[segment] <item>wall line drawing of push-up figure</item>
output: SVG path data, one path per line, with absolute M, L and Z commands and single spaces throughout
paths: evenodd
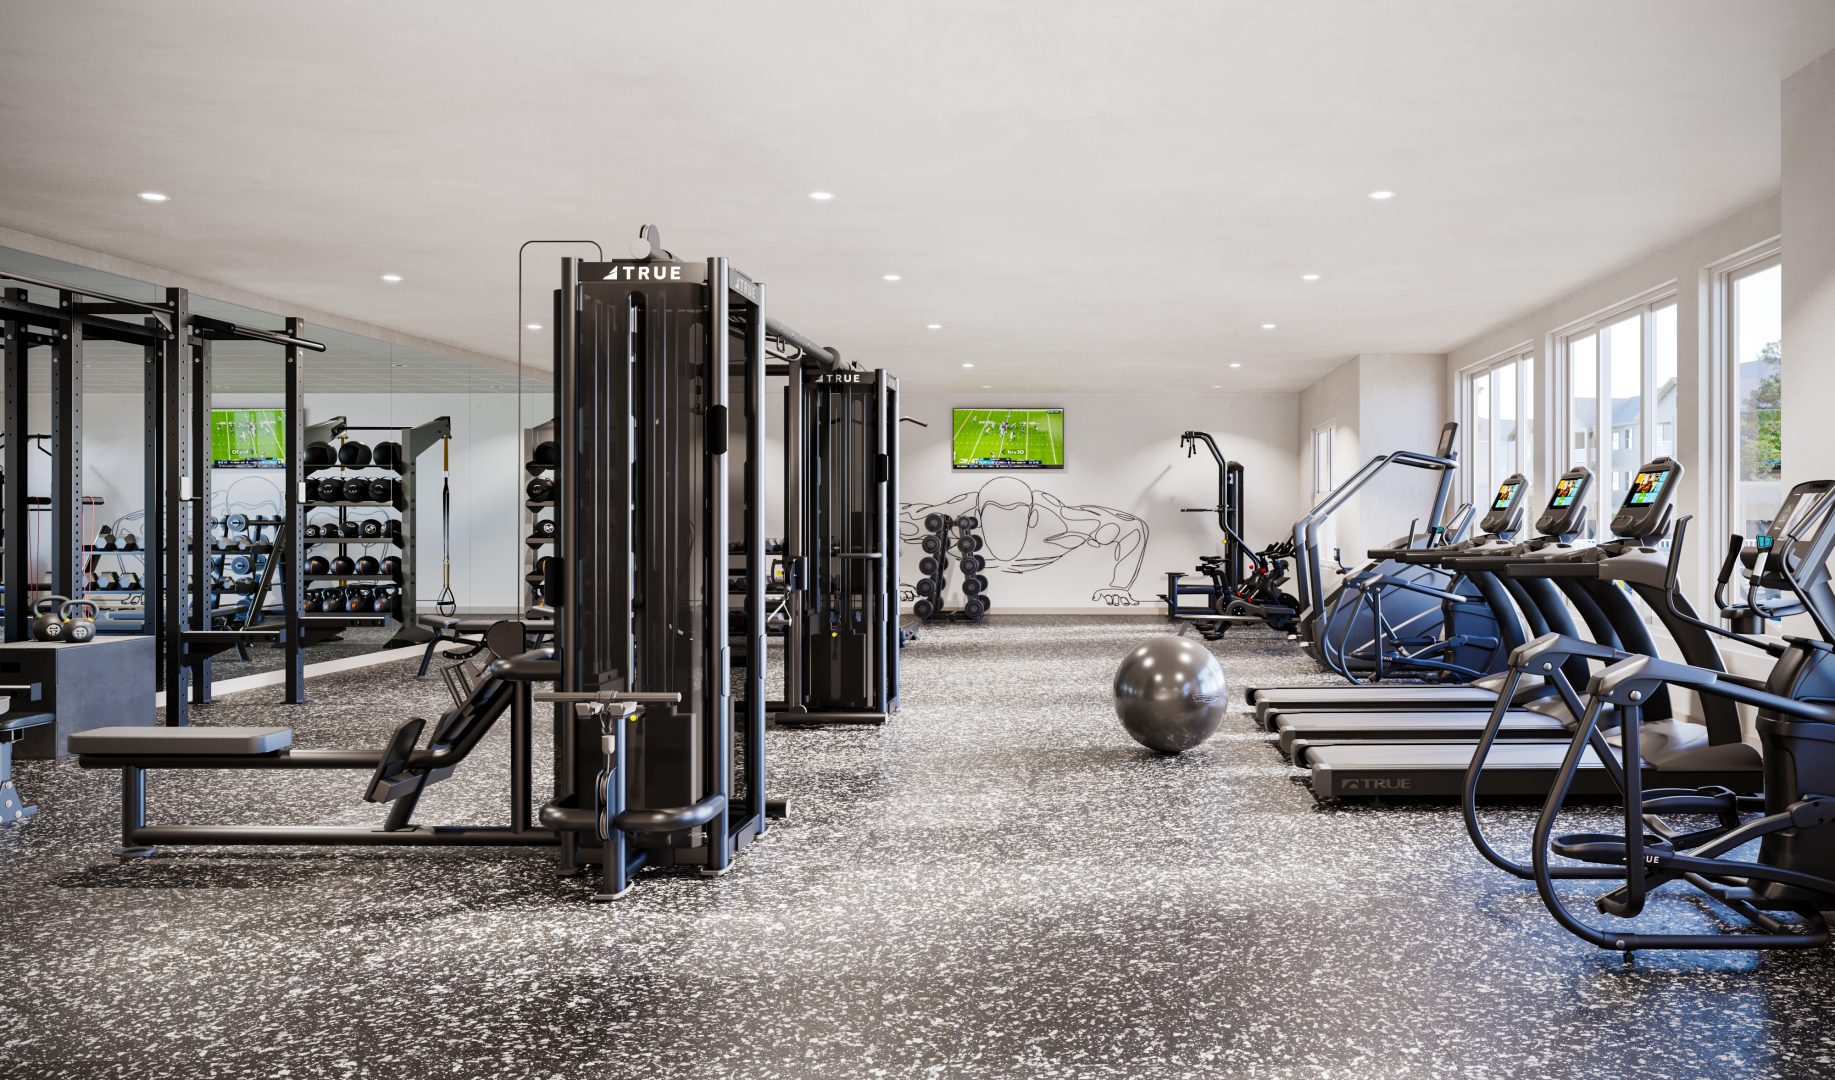
M 1141 603 L 1130 593 L 1142 567 L 1149 538 L 1148 523 L 1122 510 L 1096 505 L 1072 505 L 1013 476 L 997 476 L 978 488 L 937 503 L 905 503 L 900 506 L 901 540 L 917 544 L 925 533 L 922 523 L 927 514 L 941 513 L 956 517 L 973 514 L 979 521 L 977 530 L 985 545 L 980 551 L 989 567 L 1010 574 L 1024 574 L 1053 565 L 1073 551 L 1090 547 L 1112 549 L 1113 569 L 1108 581 L 1093 590 L 1091 600 L 1113 606 L 1132 606 Z

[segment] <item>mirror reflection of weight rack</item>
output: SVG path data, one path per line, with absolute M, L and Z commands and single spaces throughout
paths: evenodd
M 525 551 L 524 556 L 525 608 L 546 606 L 541 584 L 552 556 L 555 539 L 554 499 L 556 455 L 556 429 L 553 420 L 523 430 L 523 459 L 530 478 L 525 485 L 524 520 Z

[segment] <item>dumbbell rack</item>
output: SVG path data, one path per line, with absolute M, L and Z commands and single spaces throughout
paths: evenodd
M 390 499 L 306 499 L 304 522 L 326 524 L 312 516 L 314 510 L 333 510 L 340 533 L 354 511 L 394 511 L 400 524 L 397 534 L 374 537 L 347 536 L 303 538 L 308 559 L 315 547 L 343 552 L 352 547 L 384 547 L 401 558 L 401 574 L 301 574 L 307 588 L 332 584 L 339 589 L 362 585 L 393 587 L 397 589 L 386 608 L 369 611 L 314 612 L 302 617 L 308 641 L 327 640 L 351 625 L 395 625 L 397 629 L 386 645 L 393 647 L 425 643 L 433 634 L 418 623 L 416 474 L 418 457 L 436 442 L 451 435 L 450 417 L 441 417 L 416 427 L 354 426 L 341 417 L 308 428 L 307 440 L 332 443 L 334 451 L 360 431 L 371 446 L 390 440 L 402 446 L 401 461 L 395 466 L 348 467 L 340 464 L 301 466 L 302 479 L 331 477 L 393 480 Z
M 86 557 L 83 569 L 85 582 L 99 581 L 99 561 L 103 558 L 125 559 L 136 558 L 141 560 L 142 569 L 137 576 L 144 577 L 145 549 L 139 546 L 137 539 L 135 547 L 104 546 L 99 535 L 93 543 L 84 546 L 83 552 Z M 142 587 L 103 586 L 99 584 L 85 585 L 84 594 L 135 595 L 143 592 Z M 118 567 L 113 573 L 119 576 L 121 571 Z
M 913 613 L 925 621 L 953 620 L 979 622 L 992 605 L 986 595 L 987 579 L 981 572 L 986 565 L 978 553 L 983 542 L 976 532 L 978 521 L 972 515 L 956 518 L 933 512 L 924 519 L 926 533 L 919 543 L 925 554 L 919 565 L 926 575 L 915 584 L 919 595 L 913 606 Z M 945 574 L 950 565 L 952 556 L 964 576 L 960 585 L 965 597 L 961 609 L 950 609 L 943 598 L 949 584 Z
M 543 605 L 540 587 L 542 576 L 537 569 L 539 559 L 545 554 L 551 554 L 556 537 L 539 535 L 537 529 L 545 511 L 551 521 L 554 499 L 538 500 L 524 498 L 524 525 L 525 545 L 523 575 L 526 587 L 527 607 Z M 545 476 L 552 481 L 558 481 L 554 467 L 534 461 L 536 446 L 556 439 L 556 428 L 553 420 L 525 429 L 523 433 L 523 459 L 526 473 L 532 478 Z

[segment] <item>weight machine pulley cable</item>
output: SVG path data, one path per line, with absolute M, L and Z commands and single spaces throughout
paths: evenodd
M 436 601 L 436 608 L 442 616 L 450 617 L 456 614 L 456 600 L 451 587 L 451 528 L 450 457 L 450 436 L 443 438 L 442 536 L 443 544 L 442 567 L 442 580 L 443 588 Z

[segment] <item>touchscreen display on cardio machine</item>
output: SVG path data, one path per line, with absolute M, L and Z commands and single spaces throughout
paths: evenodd
M 1509 509 L 1515 499 L 1521 485 L 1516 483 L 1503 483 L 1500 487 L 1491 509 L 1497 511 Z
M 1644 507 L 1656 503 L 1664 488 L 1669 477 L 1669 470 L 1640 471 L 1633 481 L 1625 501 L 1625 507 Z
M 1549 503 L 1550 508 L 1563 509 L 1573 506 L 1580 483 L 1579 478 L 1570 477 L 1559 480 Z

